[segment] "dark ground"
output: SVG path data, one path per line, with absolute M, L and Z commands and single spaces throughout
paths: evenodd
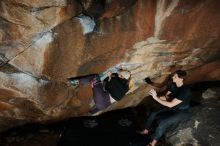
M 15 128 L 0 134 L 0 146 L 38 146 L 42 145 L 49 146 L 145 146 L 149 141 L 149 136 L 143 135 L 138 134 L 136 131 L 141 129 L 145 120 L 145 109 L 142 107 L 138 107 L 134 108 L 129 108 L 121 110 L 113 111 L 99 116 L 89 117 L 84 117 L 72 118 L 56 123 L 43 125 L 41 124 L 30 124 Z M 167 146 L 161 139 L 159 146 Z

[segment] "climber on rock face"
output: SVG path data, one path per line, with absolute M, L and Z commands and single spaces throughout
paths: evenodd
M 186 76 L 187 75 L 185 71 L 181 70 L 178 70 L 173 73 L 172 78 L 173 83 L 172 83 L 168 89 L 168 90 L 165 95 L 160 97 L 158 96 L 156 91 L 153 89 L 150 90 L 149 93 L 153 98 L 157 102 L 166 107 L 163 109 L 158 111 L 152 112 L 146 122 L 144 130 L 139 133 L 144 134 L 148 134 L 150 128 L 155 120 L 155 119 L 159 119 L 159 122 L 154 134 L 153 139 L 150 144 L 147 145 L 151 146 L 155 146 L 158 140 L 159 140 L 166 130 L 166 129 L 175 124 L 186 119 L 189 115 L 188 110 L 191 96 L 191 92 L 189 87 L 185 85 L 184 84 L 184 80 Z M 173 98 L 170 102 L 167 97 L 172 94 Z
M 106 78 L 103 81 L 99 78 L 102 78 L 103 74 L 96 74 L 80 77 L 73 78 L 69 78 L 67 79 L 72 86 L 76 86 L 80 85 L 89 84 L 92 86 L 93 93 L 93 97 L 95 102 L 96 107 L 91 111 L 92 115 L 94 113 L 100 112 L 98 111 L 103 110 L 106 108 L 113 102 L 118 101 L 123 98 L 125 94 L 129 91 L 131 83 L 131 75 L 129 71 L 125 70 L 119 70 L 117 73 L 107 72 Z

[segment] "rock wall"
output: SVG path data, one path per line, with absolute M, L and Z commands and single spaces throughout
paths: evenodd
M 45 0 L 32 1 L 24 0 L 5 0 L 0 2 L 0 100 L 0 113 L 3 123 L 9 120 L 14 124 L 8 124 L 8 127 L 21 123 L 54 120 L 74 116 L 86 115 L 93 104 L 91 89 L 90 87 L 85 87 L 74 89 L 68 86 L 66 82 L 67 77 L 84 75 L 102 72 L 109 68 L 118 64 L 124 64 L 131 72 L 137 88 L 142 84 L 145 77 L 149 77 L 154 81 L 163 84 L 169 74 L 176 69 L 185 69 L 189 74 L 188 83 L 193 83 L 201 81 L 220 80 L 219 40 L 220 34 L 220 2 L 217 0 L 186 0 L 182 1 L 178 0 L 173 0 L 169 1 L 163 0 L 110 0 L 98 0 L 94 1 L 90 0 Z M 137 105 L 144 97 L 145 93 L 142 93 L 145 88 L 139 88 L 132 94 L 128 96 L 109 109 L 111 110 L 124 107 Z

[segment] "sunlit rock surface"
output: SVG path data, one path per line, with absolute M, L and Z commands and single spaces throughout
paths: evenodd
M 193 83 L 201 81 L 220 80 L 220 62 L 219 58 L 220 54 L 219 48 L 220 28 L 220 3 L 218 0 L 196 1 L 181 1 L 175 0 L 171 1 L 161 0 L 126 0 L 99 0 L 95 2 L 91 0 L 70 1 L 64 0 L 40 0 L 36 1 L 20 0 L 5 0 L 0 2 L 0 106 L 1 124 L 2 130 L 12 126 L 29 122 L 35 122 L 62 119 L 62 118 L 86 115 L 94 104 L 92 98 L 91 87 L 87 86 L 75 89 L 67 85 L 66 80 L 67 77 L 84 75 L 102 72 L 109 68 L 119 64 L 124 64 L 131 71 L 135 84 L 136 90 L 121 101 L 111 106 L 106 110 L 112 110 L 137 105 L 146 95 L 147 91 L 150 87 L 142 85 L 144 77 L 149 77 L 154 81 L 163 84 L 169 74 L 176 69 L 183 69 L 187 70 L 189 74 L 188 83 Z

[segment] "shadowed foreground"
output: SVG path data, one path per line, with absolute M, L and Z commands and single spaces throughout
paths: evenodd
M 146 145 L 149 140 L 149 136 L 137 134 L 136 130 L 139 130 L 144 121 L 145 116 L 140 114 L 145 114 L 142 107 L 138 107 L 136 108 L 131 108 L 115 111 L 110 112 L 99 116 L 89 117 L 70 118 L 70 119 L 57 123 L 44 125 L 34 124 L 27 125 L 13 129 L 7 132 L 1 133 L 0 138 L 1 136 L 0 145 L 3 146 L 27 146 L 25 145 L 39 146 L 43 144 L 49 146 L 69 146 L 73 145 L 80 146 L 108 146 L 112 145 L 117 146 L 142 146 Z M 160 145 L 165 146 L 165 144 L 161 144 L 164 142 L 161 142 Z

